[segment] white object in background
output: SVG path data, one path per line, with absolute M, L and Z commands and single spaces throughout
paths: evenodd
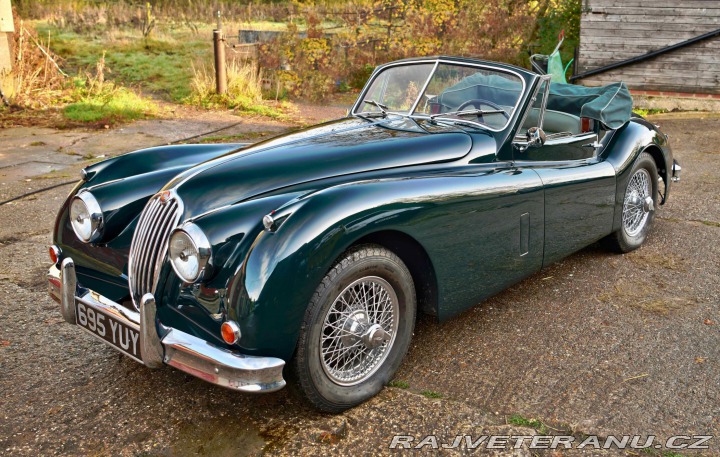
M 13 21 L 11 4 L 10 0 L 0 0 L 0 33 L 4 32 L 8 33 L 12 33 L 15 31 Z

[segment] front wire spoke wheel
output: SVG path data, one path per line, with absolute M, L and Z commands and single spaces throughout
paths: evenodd
M 398 297 L 392 286 L 385 280 L 377 276 L 369 276 L 358 279 L 350 284 L 337 296 L 325 316 L 320 337 L 320 344 L 322 368 L 328 377 L 335 383 L 342 386 L 351 386 L 361 383 L 371 377 L 382 364 L 391 350 L 398 328 L 400 311 Z
M 328 271 L 318 285 L 308 304 L 301 327 L 295 354 L 291 362 L 292 372 L 297 379 L 300 392 L 310 403 L 321 411 L 337 413 L 364 402 L 382 390 L 395 374 L 409 348 L 415 321 L 417 301 L 412 273 L 397 254 L 380 245 L 368 243 L 355 246 L 347 250 Z

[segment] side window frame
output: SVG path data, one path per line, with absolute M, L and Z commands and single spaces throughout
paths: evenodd
M 547 108 L 547 104 L 550 90 L 550 75 L 539 75 L 540 80 L 524 113 L 520 124 L 520 129 L 522 129 L 536 102 L 543 84 L 547 82 L 542 95 L 543 97 L 538 118 L 537 126 L 532 126 L 522 133 L 516 133 L 515 137 L 512 142 L 513 150 L 523 153 L 530 147 L 527 132 L 531 129 L 536 127 L 542 130 L 544 123 L 544 119 Z M 573 144 L 585 141 L 590 141 L 591 143 L 581 147 L 591 147 L 596 145 L 598 140 L 598 136 L 597 132 L 581 132 L 583 133 L 558 136 L 548 135 L 543 145 L 540 149 L 545 146 L 560 146 Z M 564 162 L 571 160 L 585 161 L 589 159 L 583 158 L 581 159 L 563 159 L 559 161 Z M 555 159 L 540 160 L 542 162 L 549 162 L 558 161 L 556 158 Z M 593 157 L 597 157 L 597 147 L 595 147 Z M 530 161 L 537 162 L 538 160 L 531 160 Z
M 528 117 L 534 108 L 535 103 L 543 85 L 546 82 L 544 92 L 542 95 L 543 99 L 538 118 L 538 124 L 536 127 L 542 128 L 547 101 L 549 94 L 551 75 L 538 75 L 539 81 L 527 106 L 519 122 L 519 130 L 522 129 Z M 527 130 L 521 133 L 516 132 L 513 144 L 517 144 L 525 148 L 527 147 L 527 143 L 526 138 Z

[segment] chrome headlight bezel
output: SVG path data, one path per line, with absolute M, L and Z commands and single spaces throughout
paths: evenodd
M 211 265 L 211 245 L 208 239 L 200 227 L 193 223 L 186 223 L 173 231 L 168 240 L 168 258 L 175 274 L 184 282 L 190 284 L 194 283 L 204 278 L 208 270 L 208 266 Z M 176 236 L 185 236 L 191 243 L 198 261 L 197 273 L 192 277 L 185 277 L 176 263 L 177 259 L 173 256 L 172 250 L 173 240 Z
M 70 223 L 73 230 L 78 239 L 84 243 L 91 243 L 97 241 L 101 236 L 104 223 L 102 210 L 97 200 L 90 191 L 80 191 L 71 201 L 68 210 L 68 215 L 70 219 Z M 73 204 L 78 203 L 84 205 L 86 216 L 90 221 L 90 234 L 86 237 L 82 234 L 76 224 L 77 220 L 73 216 Z

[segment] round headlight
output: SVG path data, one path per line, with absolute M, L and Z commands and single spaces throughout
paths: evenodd
M 78 238 L 82 241 L 86 243 L 96 240 L 99 236 L 102 228 L 103 220 L 102 212 L 96 198 L 88 191 L 80 193 L 73 198 L 70 207 L 70 219 L 73 230 Z
M 195 224 L 189 223 L 178 229 L 172 235 L 169 242 L 168 254 L 173 269 L 180 279 L 187 283 L 192 283 L 198 280 L 203 274 L 210 258 L 210 244 L 202 230 Z

